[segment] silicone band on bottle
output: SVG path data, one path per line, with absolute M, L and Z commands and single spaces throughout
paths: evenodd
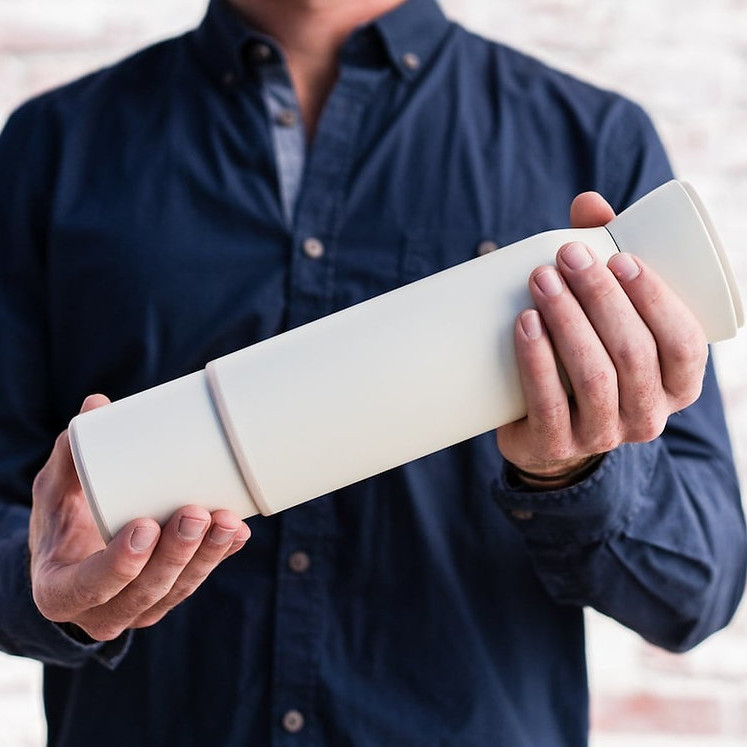
M 268 504 L 250 466 L 250 460 L 243 449 L 233 448 L 237 441 L 237 437 L 233 430 L 232 420 L 228 414 L 226 404 L 221 392 L 220 385 L 216 379 L 215 368 L 211 362 L 206 366 L 205 370 L 207 387 L 221 427 L 225 438 L 226 446 L 232 455 L 249 494 L 250 499 L 262 515 L 269 516 L 275 513 Z

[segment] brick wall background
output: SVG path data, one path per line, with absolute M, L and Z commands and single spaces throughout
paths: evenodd
M 712 0 L 708 3 L 684 3 L 680 0 L 509 0 L 441 0 L 448 13 L 474 30 L 524 49 L 549 62 L 604 87 L 616 88 L 643 104 L 656 122 L 678 173 L 695 184 L 712 213 L 731 258 L 743 293 L 747 293 L 747 252 L 742 250 L 742 237 L 747 234 L 747 0 Z M 588 615 L 594 747 L 669 747 L 732 747 L 747 744 L 747 611 L 744 607 L 730 627 L 687 655 L 673 656 L 646 645 L 634 635 L 594 613 Z M 207 0 L 0 0 L 0 124 L 16 104 L 29 96 L 115 59 L 142 45 L 197 23 Z M 40 669 L 36 663 L 0 655 L 0 747 L 36 746 L 43 743 L 44 730 L 40 704 Z M 741 476 L 747 478 L 747 348 L 743 332 L 737 340 L 719 344 L 716 356 Z

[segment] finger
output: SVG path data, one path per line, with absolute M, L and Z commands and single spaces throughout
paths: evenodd
M 602 196 L 595 192 L 585 192 L 577 196 L 572 202 L 570 211 L 571 223 L 572 227 L 577 228 L 597 227 L 605 225 L 615 217 L 615 212 L 609 204 Z
M 211 527 L 206 533 L 199 547 L 192 558 L 183 570 L 167 594 L 159 601 L 133 621 L 132 627 L 145 627 L 155 623 L 176 606 L 182 602 L 196 590 L 224 559 L 233 554 L 243 547 L 250 535 L 249 527 L 230 511 L 217 511 L 213 514 Z
M 43 587 L 42 598 L 36 600 L 41 611 L 49 619 L 62 622 L 73 621 L 91 609 L 105 604 L 122 592 L 141 572 L 150 558 L 160 533 L 160 527 L 153 520 L 143 519 L 131 522 L 119 532 L 105 548 L 79 562 L 50 569 L 47 582 Z
M 575 242 L 561 247 L 557 259 L 558 267 L 575 297 L 580 304 L 611 359 L 615 369 L 621 425 L 619 437 L 626 441 L 649 441 L 660 434 L 670 413 L 668 398 L 663 388 L 656 343 L 649 329 L 611 271 L 593 255 L 585 245 Z
M 608 265 L 639 314 L 651 332 L 656 344 L 663 386 L 670 400 L 670 412 L 682 409 L 696 400 L 701 391 L 708 351 L 707 342 L 702 328 L 688 307 L 662 279 L 639 259 L 629 254 L 619 254 L 612 257 Z
M 194 591 L 224 558 L 237 550 L 239 546 L 247 541 L 250 535 L 249 527 L 232 512 L 225 510 L 213 512 L 211 525 L 196 552 L 181 574 L 169 593 L 170 597 L 179 601 L 185 598 Z
M 64 430 L 56 439 L 51 454 L 45 465 L 36 477 L 33 488 L 35 500 L 41 500 L 49 504 L 59 504 L 71 493 L 81 491 L 80 483 L 74 465 L 68 431 Z M 105 395 L 95 394 L 85 398 L 80 411 L 82 413 L 109 404 L 110 400 Z
M 197 551 L 210 524 L 210 514 L 203 508 L 196 506 L 187 506 L 176 513 L 161 531 L 161 536 L 147 563 L 139 574 L 113 598 L 108 603 L 106 613 L 109 618 L 117 621 L 123 628 L 129 626 L 130 622 L 158 603 L 167 595 Z
M 87 412 L 93 410 L 111 403 L 111 400 L 103 394 L 91 394 L 85 398 L 80 410 L 81 413 Z
M 226 552 L 222 560 L 224 560 L 240 551 L 246 544 L 250 538 L 250 534 L 242 538 L 236 539 L 232 542 L 230 548 Z
M 60 434 L 55 445 L 55 448 L 59 447 L 58 454 L 58 467 L 72 483 L 72 487 L 77 491 L 83 491 L 74 464 L 68 431 L 67 429 Z M 111 403 L 110 399 L 102 394 L 93 394 L 87 396 L 84 400 L 80 409 L 80 414 L 97 409 Z
M 250 539 L 251 533 L 250 527 L 235 514 L 228 511 L 216 511 L 213 515 L 213 524 L 207 538 L 212 544 L 223 545 L 227 548 L 224 554 L 223 559 L 234 553 Z M 231 533 L 230 542 L 226 541 L 225 532 L 226 528 Z M 237 528 L 233 530 L 234 525 Z
M 608 451 L 619 442 L 618 384 L 616 373 L 612 360 L 579 302 L 555 267 L 540 267 L 530 275 L 530 290 L 548 331 L 555 350 L 567 374 L 573 393 L 572 425 L 577 449 L 587 455 Z
M 498 441 L 499 449 L 506 459 L 524 470 L 540 473 L 552 462 L 566 458 L 571 438 L 571 423 L 567 393 L 563 385 L 552 344 L 539 314 L 535 309 L 529 309 L 521 313 L 517 319 L 514 333 L 516 354 L 522 388 L 528 415 L 522 420 L 498 429 Z

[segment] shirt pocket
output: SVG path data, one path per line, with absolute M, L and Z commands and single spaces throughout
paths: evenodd
M 337 245 L 334 266 L 334 293 L 332 310 L 338 310 L 369 299 L 474 258 L 499 247 L 495 237 L 478 230 L 456 230 L 412 229 L 393 237 L 390 233 L 385 236 L 347 237 Z
M 400 270 L 402 284 L 412 282 L 478 257 L 496 250 L 500 247 L 497 235 L 476 229 L 436 230 L 411 230 L 406 237 Z

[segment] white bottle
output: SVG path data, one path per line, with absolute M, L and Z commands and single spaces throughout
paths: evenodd
M 672 180 L 637 202 L 603 228 L 555 230 L 539 234 L 216 360 L 201 371 L 74 418 L 69 429 L 74 458 L 86 495 L 106 539 L 131 519 L 147 515 L 164 522 L 178 507 L 194 502 L 209 509 L 230 508 L 245 518 L 258 513 L 269 515 L 490 430 L 525 415 L 514 350 L 513 331 L 516 315 L 532 305 L 526 282 L 535 266 L 554 263 L 559 246 L 574 239 L 587 243 L 602 262 L 620 250 L 633 252 L 661 275 L 690 307 L 712 342 L 734 336 L 744 319 L 735 280 L 706 212 L 690 185 Z

